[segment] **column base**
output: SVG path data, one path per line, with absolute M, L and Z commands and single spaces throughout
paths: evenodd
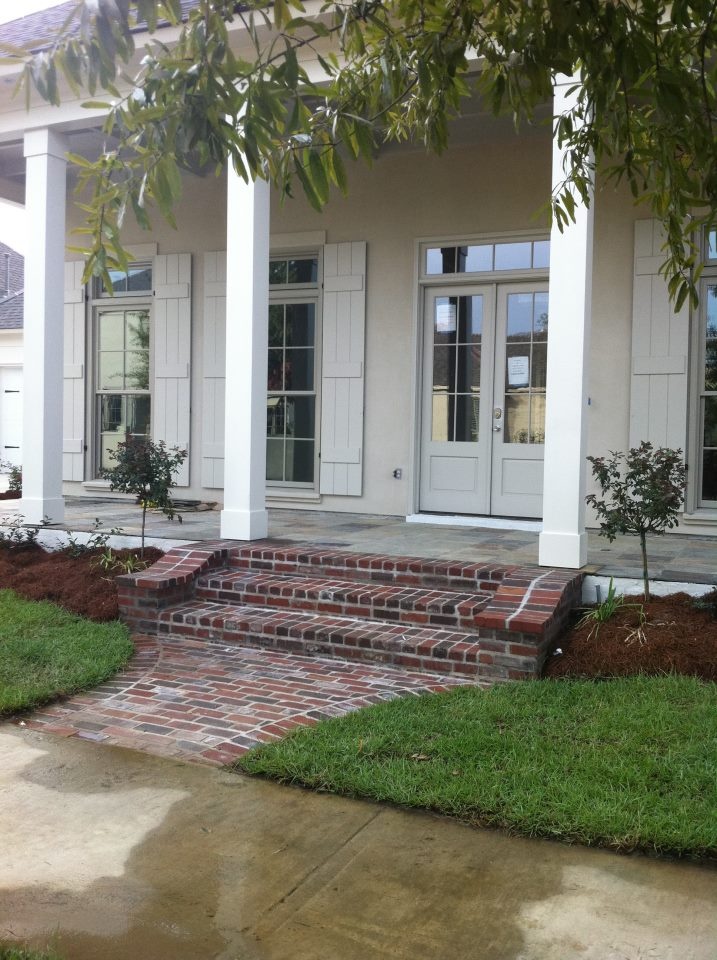
M 46 522 L 53 524 L 63 523 L 65 518 L 65 509 L 64 498 L 22 498 L 19 504 L 19 511 L 27 524 L 39 524 Z
M 257 540 L 266 538 L 268 534 L 268 513 L 266 509 L 251 511 L 233 510 L 229 509 L 221 511 L 220 522 L 220 534 L 223 539 L 250 540 Z
M 558 567 L 573 569 L 579 569 L 587 564 L 587 533 L 565 533 L 544 531 L 539 534 L 539 566 Z

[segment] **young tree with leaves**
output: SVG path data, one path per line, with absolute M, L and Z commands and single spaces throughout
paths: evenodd
M 110 267 L 127 265 L 120 229 L 129 208 L 145 228 L 153 201 L 168 221 L 181 192 L 180 170 L 233 165 L 244 178 L 265 177 L 289 193 L 296 179 L 316 209 L 326 204 L 332 186 L 346 190 L 345 158 L 371 159 L 381 143 L 412 138 L 439 152 L 447 146 L 450 118 L 459 115 L 467 98 L 477 93 L 495 113 L 511 113 L 518 128 L 535 121 L 538 108 L 551 100 L 554 75 L 575 75 L 580 87 L 576 107 L 555 120 L 555 135 L 567 152 L 565 178 L 552 195 L 552 212 L 561 229 L 572 219 L 576 203 L 589 203 L 594 170 L 606 181 L 624 181 L 666 229 L 665 271 L 676 305 L 697 294 L 699 228 L 714 224 L 717 206 L 717 0 L 388 0 L 314 2 L 310 17 L 300 0 L 198 0 L 183 19 L 180 0 L 80 0 L 49 47 L 36 55 L 5 46 L 5 59 L 20 65 L 28 102 L 32 87 L 50 103 L 59 103 L 62 81 L 75 92 L 110 93 L 105 130 L 112 143 L 96 160 L 73 157 L 80 170 L 80 189 L 86 192 L 88 273 L 107 277 Z M 177 39 L 163 44 L 162 22 L 178 26 Z M 324 71 L 320 82 L 308 75 L 305 54 Z M 142 52 L 136 49 L 136 38 L 149 35 Z

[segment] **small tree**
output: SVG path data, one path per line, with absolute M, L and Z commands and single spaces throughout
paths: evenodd
M 686 469 L 682 461 L 682 451 L 666 448 L 654 449 L 651 443 L 643 441 L 639 447 L 631 448 L 628 453 L 612 452 L 609 458 L 587 457 L 604 498 L 608 494 L 610 499 L 600 499 L 594 494 L 587 495 L 586 502 L 595 509 L 600 521 L 600 533 L 611 542 L 620 534 L 638 535 L 640 539 L 643 568 L 644 599 L 649 600 L 649 581 L 646 539 L 649 533 L 661 534 L 678 523 L 677 514 L 683 501 Z
M 116 462 L 116 466 L 102 473 L 109 480 L 111 490 L 135 495 L 142 508 L 141 547 L 140 556 L 144 557 L 146 519 L 147 508 L 151 506 L 160 509 L 168 518 L 173 519 L 177 513 L 169 492 L 174 485 L 174 476 L 186 457 L 188 451 L 175 448 L 168 449 L 163 441 L 154 444 L 149 438 L 129 436 L 126 441 L 120 442 L 115 450 L 109 453 L 110 458 Z

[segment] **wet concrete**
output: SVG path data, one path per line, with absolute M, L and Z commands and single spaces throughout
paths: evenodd
M 509 838 L 497 832 L 475 830 L 444 819 L 306 792 L 126 750 L 4 727 L 0 734 L 0 937 L 53 945 L 67 960 L 394 960 L 711 960 L 717 956 L 717 871 L 705 867 L 630 857 L 545 842 Z

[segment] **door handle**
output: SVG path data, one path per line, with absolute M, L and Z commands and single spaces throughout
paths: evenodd
M 500 432 L 502 428 L 501 425 L 494 425 L 492 428 L 493 432 Z

